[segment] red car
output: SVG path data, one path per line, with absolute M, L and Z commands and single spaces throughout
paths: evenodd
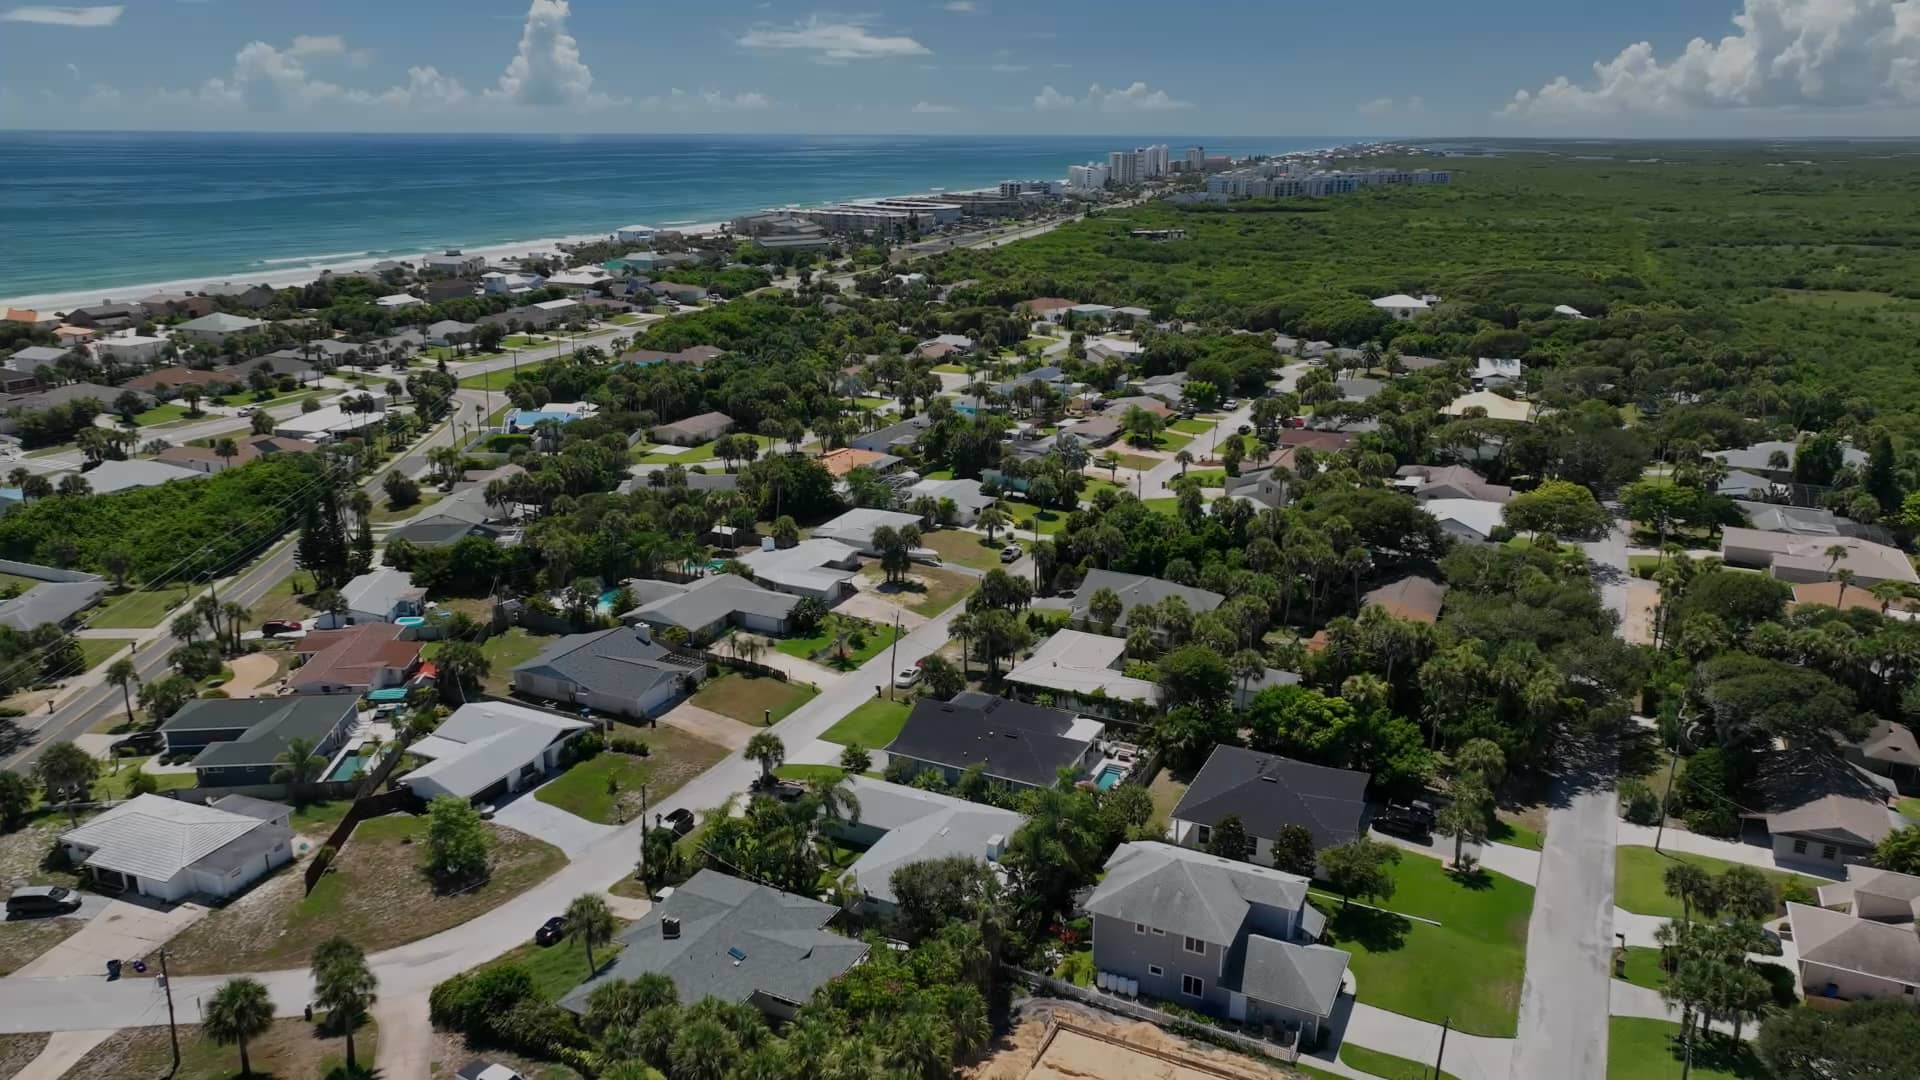
M 274 620 L 263 623 L 261 630 L 264 636 L 269 636 L 300 631 L 302 627 L 300 621 L 286 620 Z

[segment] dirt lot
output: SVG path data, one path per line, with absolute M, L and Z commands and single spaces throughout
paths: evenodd
M 43 954 L 81 929 L 86 924 L 83 919 L 54 918 L 0 921 L 0 976 L 10 974 Z
M 13 1077 L 46 1046 L 49 1038 L 45 1033 L 0 1035 L 0 1076 Z
M 494 837 L 492 877 L 481 887 L 459 895 L 439 895 L 418 869 L 426 819 L 398 813 L 362 822 L 311 895 L 304 895 L 299 864 L 291 866 L 176 937 L 168 947 L 173 971 L 182 974 L 213 974 L 236 970 L 262 970 L 306 966 L 312 946 L 330 933 L 341 933 L 370 953 L 413 941 L 473 919 L 557 871 L 566 861 L 558 848 L 489 822 Z
M 69 870 L 48 868 L 46 861 L 60 834 L 71 829 L 72 825 L 65 815 L 43 817 L 11 833 L 0 834 L 0 888 L 22 883 L 76 885 L 79 878 Z
M 993 1055 L 960 1073 L 969 1080 L 1296 1080 L 1302 1075 L 1276 1063 L 1270 1066 L 1241 1055 L 1174 1036 L 1150 1024 L 1124 1021 L 1113 1015 L 1067 1002 L 1037 999 L 1027 1002 L 1013 1031 L 995 1045 Z M 1047 1043 L 1049 1018 L 1056 1017 L 1080 1030 L 1061 1030 Z
M 249 1043 L 250 1063 L 256 1080 L 306 1080 L 323 1077 L 344 1065 L 344 1039 L 300 1019 L 279 1019 L 265 1035 Z M 172 1061 L 167 1029 L 163 1026 L 119 1031 L 91 1051 L 65 1075 L 64 1080 L 118 1080 L 129 1077 L 166 1077 Z M 201 1036 L 197 1026 L 181 1026 L 180 1035 L 182 1064 L 174 1080 L 224 1080 L 238 1074 L 238 1048 L 221 1046 Z M 365 1068 L 375 1060 L 377 1031 L 370 1021 L 355 1031 L 356 1061 Z

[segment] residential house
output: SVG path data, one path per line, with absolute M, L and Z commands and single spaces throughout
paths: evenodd
M 1123 418 L 1131 408 L 1139 408 L 1165 420 L 1172 418 L 1174 414 L 1172 409 L 1158 397 L 1143 395 L 1108 398 L 1104 410 L 1106 415 Z
M 216 312 L 178 325 L 175 329 L 175 336 L 192 342 L 219 346 L 234 336 L 261 332 L 267 325 L 264 321 L 223 312 Z
M 126 329 L 146 319 L 147 314 L 144 308 L 137 303 L 105 301 L 99 304 L 77 307 L 69 310 L 65 321 L 69 325 L 102 331 Z
M 1744 818 L 1763 823 L 1771 837 L 1775 860 L 1783 865 L 1808 864 L 1828 873 L 1837 873 L 1843 865 L 1868 861 L 1876 844 L 1896 827 L 1896 816 L 1887 804 L 1898 792 L 1894 781 L 1848 762 L 1839 754 L 1816 746 L 1775 749 L 1765 755 L 1749 788 L 1754 809 L 1741 811 Z
M 1805 997 L 1844 1001 L 1887 999 L 1913 1004 L 1920 999 L 1920 937 L 1916 936 L 1911 905 L 1902 921 L 1883 920 L 1788 901 L 1787 924 L 1795 948 L 1800 990 Z M 1903 882 L 1898 886 L 1903 892 L 1914 887 Z
M 533 432 L 544 420 L 564 424 L 590 418 L 598 413 L 598 405 L 586 402 L 549 402 L 536 409 L 511 411 L 506 418 L 506 426 L 509 433 L 520 433 Z
M 665 710 L 692 690 L 703 674 L 703 666 L 654 641 L 648 625 L 615 627 L 604 631 L 564 636 L 529 661 L 512 668 L 512 684 L 518 693 L 589 708 L 599 713 L 644 718 Z
M 171 446 L 154 456 L 153 460 L 160 463 L 209 475 L 227 468 L 243 466 L 260 457 L 260 452 L 250 444 L 236 442 L 234 448 L 236 452 L 232 457 L 223 457 L 209 447 L 190 444 Z
M 854 590 L 850 583 L 861 566 L 859 552 L 838 540 L 809 538 L 787 548 L 767 547 L 739 555 L 738 560 L 750 570 L 756 582 L 770 589 L 802 597 L 816 598 L 832 606 Z
M 369 623 L 393 623 L 400 618 L 425 616 L 424 589 L 413 585 L 409 573 L 389 567 L 381 567 L 355 577 L 341 587 L 340 593 L 345 609 L 344 614 L 338 617 L 324 613 L 315 620 L 315 626 L 323 629 Z
M 1422 576 L 1410 575 L 1366 592 L 1362 598 L 1362 607 L 1377 606 L 1394 618 L 1432 624 L 1436 623 L 1449 587 Z
M 1070 615 L 1073 624 L 1089 627 L 1099 623 L 1090 610 L 1093 597 L 1103 590 L 1111 590 L 1118 596 L 1123 610 L 1110 629 L 1123 635 L 1128 627 L 1128 612 L 1142 604 L 1160 604 L 1172 597 L 1178 597 L 1196 614 L 1214 610 L 1224 602 L 1224 596 L 1211 591 L 1146 576 L 1094 568 L 1087 572 L 1072 599 Z
M 198 751 L 193 761 L 200 787 L 213 787 L 268 784 L 284 763 L 280 759 L 294 739 L 304 740 L 316 756 L 331 758 L 343 745 L 357 719 L 358 694 L 292 695 L 265 698 L 195 699 L 159 726 L 166 756 Z
M 0 602 L 0 625 L 25 633 L 44 625 L 67 627 L 73 624 L 79 614 L 94 605 L 106 591 L 106 582 L 97 575 L 81 571 L 49 567 L 9 560 L 0 560 L 0 573 L 33 582 L 18 594 Z
M 1062 770 L 1081 776 L 1096 760 L 1105 725 L 1099 721 L 1065 711 L 966 690 L 947 702 L 923 697 L 916 702 L 897 737 L 885 749 L 890 762 L 904 763 L 916 771 L 932 770 L 948 783 L 957 783 L 968 770 L 978 765 L 990 781 L 1016 788 L 1052 787 Z
M 312 631 L 295 643 L 295 651 L 302 659 L 301 665 L 289 674 L 285 684 L 295 694 L 320 694 L 363 693 L 406 684 L 420 664 L 422 643 L 405 639 L 406 629 L 393 623 L 371 622 L 342 629 Z
M 7 367 L 0 367 L 0 396 L 32 393 L 40 389 L 43 385 L 40 379 L 34 374 Z
M 771 634 L 784 635 L 790 631 L 792 611 L 801 598 L 791 594 L 772 591 L 736 574 L 709 574 L 684 585 L 662 581 L 644 580 L 631 583 L 628 588 L 640 605 L 619 617 L 625 623 L 644 623 L 658 634 L 676 628 L 686 633 L 688 642 L 701 645 L 717 638 L 731 626 Z
M 62 325 L 53 331 L 57 346 L 64 350 L 71 350 L 89 343 L 99 335 L 98 331 L 85 327 Z
M 1095 362 L 1132 362 L 1144 352 L 1144 346 L 1138 342 L 1128 338 L 1114 337 L 1098 337 L 1086 344 L 1086 355 L 1089 360 Z
M 236 896 L 261 877 L 292 860 L 293 833 L 284 822 L 267 821 L 257 816 L 153 794 L 141 794 L 104 812 L 61 835 L 60 842 L 70 864 L 84 870 L 93 884 L 105 890 L 137 894 L 167 903 L 198 896 L 221 902 Z
M 1504 525 L 1504 507 L 1501 503 L 1462 498 L 1456 498 L 1429 500 L 1423 508 L 1440 524 L 1441 531 L 1457 541 L 1471 543 L 1485 543 L 1491 540 L 1495 531 Z
M 1040 297 L 1021 302 L 1016 306 L 1016 310 L 1023 310 L 1031 316 L 1051 322 L 1056 322 L 1065 317 L 1065 313 L 1075 306 L 1075 301 L 1057 297 Z
M 620 355 L 618 363 L 646 366 L 657 363 L 676 363 L 699 367 L 725 352 L 715 347 L 702 345 L 675 352 L 665 352 L 653 350 L 633 350 Z
M 893 455 L 849 446 L 830 450 L 820 455 L 818 463 L 837 479 L 843 478 L 855 469 L 865 467 L 884 474 L 897 469 L 903 462 L 901 458 Z
M 1157 706 L 1162 696 L 1157 682 L 1125 675 L 1126 659 L 1124 638 L 1060 629 L 1039 645 L 1028 659 L 1013 667 L 1005 676 L 1007 683 L 1028 697 L 1044 695 L 1057 704 L 1082 713 L 1114 719 L 1138 719 L 1144 710 Z
M 710 442 L 731 431 L 734 423 L 731 417 L 719 412 L 709 412 L 654 427 L 650 433 L 656 442 L 682 446 L 695 446 Z
M 1522 381 L 1524 369 L 1523 363 L 1517 359 L 1480 357 L 1470 375 L 1475 390 L 1488 390 L 1510 387 Z
M 1386 388 L 1386 383 L 1377 379 L 1351 376 L 1337 379 L 1333 385 L 1341 394 L 1344 401 L 1351 402 L 1366 402 L 1379 394 Z
M 1461 465 L 1438 466 L 1409 465 L 1400 467 L 1395 474 L 1401 479 L 1395 485 L 1412 494 L 1416 500 L 1424 503 L 1436 499 L 1466 499 L 1504 504 L 1511 500 L 1514 493 L 1511 487 L 1493 484 L 1472 469 Z
M 1367 773 L 1312 764 L 1240 747 L 1216 746 L 1170 816 L 1168 838 L 1185 847 L 1206 848 L 1223 819 L 1236 816 L 1255 843 L 1254 862 L 1273 865 L 1273 844 L 1282 829 L 1292 825 L 1308 829 L 1316 851 L 1345 843 L 1365 833 L 1370 810 L 1365 795 L 1371 778 Z
M 1888 870 L 1852 864 L 1844 868 L 1844 880 L 1818 886 L 1816 893 L 1820 908 L 1848 914 L 1859 919 L 1898 925 L 1913 923 L 1920 906 L 1920 877 Z
M 1370 302 L 1373 306 L 1385 312 L 1397 321 L 1409 321 L 1428 312 L 1432 307 L 1432 303 L 1428 298 L 1411 296 L 1403 293 L 1374 298 Z
M 836 840 L 862 853 L 847 871 L 864 897 L 853 909 L 860 914 L 884 916 L 897 910 L 897 897 L 892 885 L 892 873 L 906 864 L 950 857 L 969 857 L 995 865 L 1008 840 L 1028 819 L 1016 812 L 952 796 L 852 774 L 845 782 L 861 808 L 857 820 L 828 819 L 821 828 Z
M 673 983 L 680 1001 L 693 1002 L 709 998 L 750 1005 L 777 1021 L 791 1020 L 824 986 L 866 958 L 868 944 L 832 933 L 825 928 L 840 911 L 836 906 L 703 869 L 616 937 L 622 948 L 607 967 L 560 998 L 561 1007 L 583 1014 L 591 995 L 604 983 L 631 980 L 646 974 L 662 974 Z
M 1735 504 L 1747 517 L 1750 526 L 1761 531 L 1789 533 L 1808 537 L 1853 537 L 1891 546 L 1896 541 L 1891 531 L 1882 526 L 1863 524 L 1838 516 L 1829 510 L 1736 499 Z
M 1920 747 L 1911 728 L 1904 723 L 1882 719 L 1877 721 L 1861 739 L 1844 743 L 1841 749 L 1846 760 L 1875 773 L 1892 778 L 1901 791 L 1911 790 L 1920 785 Z
M 649 284 L 648 288 L 657 295 L 669 298 L 681 304 L 692 305 L 706 302 L 711 297 L 706 286 L 694 284 L 662 281 L 657 280 Z
M 466 703 L 447 717 L 433 733 L 407 746 L 408 753 L 428 760 L 400 779 L 401 784 L 423 800 L 446 796 L 482 803 L 536 784 L 559 765 L 565 746 L 594 723 L 508 702 L 490 700 Z
M 1729 566 L 1768 570 L 1775 578 L 1795 584 L 1833 580 L 1840 569 L 1852 571 L 1852 583 L 1864 589 L 1882 581 L 1920 582 L 1911 561 L 1897 548 L 1851 537 L 1814 537 L 1741 528 L 1723 529 L 1721 555 Z M 1836 547 L 1843 549 L 1836 560 L 1828 551 Z
M 465 343 L 472 339 L 478 328 L 476 324 L 462 322 L 455 320 L 440 320 L 429 325 L 425 332 L 426 339 L 435 346 L 449 347 Z
M 1055 439 L 1072 438 L 1084 446 L 1092 448 L 1108 447 L 1119 438 L 1124 430 L 1124 418 L 1110 410 L 1108 413 L 1069 423 L 1064 423 Z
M 964 479 L 936 480 L 920 480 L 906 490 L 904 498 L 909 504 L 924 496 L 936 501 L 951 500 L 957 509 L 952 523 L 962 526 L 972 526 L 981 511 L 995 504 L 997 498 L 983 493 L 979 481 Z
M 1282 428 L 1278 435 L 1277 445 L 1283 449 L 1308 448 L 1318 453 L 1322 451 L 1335 452 L 1347 449 L 1354 443 L 1354 436 L 1351 432 L 1308 428 Z
M 1741 448 L 1712 452 L 1711 456 L 1721 461 L 1730 469 L 1761 475 L 1772 481 L 1784 483 L 1792 481 L 1794 464 L 1799 450 L 1798 443 L 1781 440 L 1761 441 Z M 1842 446 L 1842 464 L 1862 469 L 1868 465 L 1869 455 L 1850 446 Z
M 1049 365 L 1023 372 L 1006 381 L 993 385 L 991 389 L 1002 396 L 1010 398 L 1018 397 L 1030 387 L 1042 385 L 1057 388 L 1064 384 L 1066 378 L 1063 369 L 1057 366 Z
M 500 515 L 485 502 L 484 487 L 473 487 L 456 493 L 425 509 L 389 533 L 386 542 L 404 541 L 418 547 L 434 548 L 451 545 L 471 536 L 494 541 L 502 539 L 508 531 L 503 524 L 496 524 Z
M 273 433 L 278 436 L 316 443 L 327 443 L 351 437 L 370 428 L 384 424 L 383 407 L 372 412 L 350 411 L 339 405 L 332 405 L 310 412 L 298 414 L 277 421 Z M 383 399 L 375 398 L 376 403 L 383 403 Z
M 1479 390 L 1458 397 L 1440 410 L 1444 416 L 1464 417 L 1474 410 L 1481 410 L 1487 419 L 1515 422 L 1532 422 L 1536 415 L 1536 407 L 1529 403 L 1517 401 L 1488 390 Z
M 908 525 L 919 527 L 921 520 L 916 514 L 862 507 L 857 507 L 811 529 L 812 539 L 837 541 L 850 547 L 859 554 L 877 556 L 879 551 L 874 542 L 874 535 L 883 526 L 897 530 Z M 937 557 L 921 548 L 914 553 L 919 558 L 937 561 Z
M 1409 373 L 1427 370 L 1445 365 L 1447 361 L 1439 358 L 1403 355 L 1398 358 L 1397 366 L 1400 371 Z
M 97 340 L 93 347 L 96 356 L 103 360 L 111 360 L 128 366 L 152 363 L 159 359 L 169 343 L 165 337 L 127 333 Z
M 52 311 L 14 308 L 7 308 L 0 315 L 0 322 L 20 324 L 39 330 L 50 330 L 59 325 L 61 321 L 60 316 Z
M 420 271 L 423 277 L 455 278 L 476 276 L 484 272 L 487 266 L 486 259 L 479 255 L 468 255 L 457 249 L 426 256 L 420 262 Z
M 1289 502 L 1293 451 L 1289 450 L 1282 455 L 1284 461 L 1274 466 L 1242 471 L 1238 476 L 1227 476 L 1224 481 L 1226 496 L 1252 503 L 1263 508 L 1282 508 Z
M 931 424 L 930 418 L 924 413 L 866 434 L 855 436 L 849 440 L 849 445 L 855 448 L 889 454 L 901 455 L 911 453 L 920 437 Z
M 246 285 L 225 282 L 215 285 L 207 285 L 200 290 L 203 294 L 221 301 L 225 305 L 250 310 L 259 310 L 270 306 L 276 301 L 276 292 L 270 287 L 262 284 Z
M 212 313 L 216 308 L 213 298 L 207 296 L 176 292 L 159 292 L 138 298 L 137 302 L 155 318 L 182 317 L 192 318 Z
M 1093 962 L 1096 972 L 1121 976 L 1141 994 L 1240 1023 L 1297 1033 L 1296 1045 L 1312 1046 L 1338 1005 L 1350 954 L 1318 943 L 1326 918 L 1308 903 L 1308 881 L 1303 877 L 1157 842 L 1129 842 L 1116 849 L 1084 906 L 1093 919 Z
M 1740 470 L 1731 470 L 1718 483 L 1715 489 L 1715 494 L 1739 501 L 1765 498 L 1773 491 L 1774 482 L 1763 476 Z
M 156 367 L 125 381 L 120 388 L 157 396 L 164 394 L 176 397 L 188 387 L 197 387 L 205 394 L 245 385 L 245 374 L 234 369 L 207 370 L 176 366 Z
M 41 369 L 57 362 L 69 355 L 71 349 L 34 345 L 18 349 L 6 358 L 6 365 L 16 370 L 27 373 L 37 373 Z
M 1869 589 L 1837 581 L 1799 584 L 1792 587 L 1793 599 L 1789 605 L 1789 611 L 1810 605 L 1831 607 L 1846 610 L 1858 609 L 1880 613 L 1888 609 Z
M 172 481 L 200 479 L 206 474 L 201 470 L 168 464 L 155 460 L 128 459 L 103 461 L 92 469 L 81 474 L 87 479 L 94 494 L 99 495 L 136 488 L 155 487 Z

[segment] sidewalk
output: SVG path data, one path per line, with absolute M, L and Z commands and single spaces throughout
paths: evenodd
M 1328 1039 L 1328 1048 L 1301 1059 L 1318 1067 L 1337 1062 L 1337 1048 L 1345 1042 L 1431 1065 L 1440 1051 L 1442 1026 L 1354 1001 L 1344 994 L 1329 1022 L 1336 1037 Z M 1447 1033 L 1442 1069 L 1461 1080 L 1506 1080 L 1511 1072 L 1515 1040 L 1469 1035 L 1455 1030 Z M 1344 1066 L 1330 1070 L 1361 1077 L 1372 1075 Z
M 1540 853 L 1529 849 L 1494 843 L 1470 844 L 1464 849 L 1472 856 L 1476 856 L 1481 867 L 1530 885 L 1538 881 L 1541 858 Z M 1369 833 L 1370 838 L 1438 859 L 1450 865 L 1454 854 L 1453 837 L 1436 834 L 1425 843 L 1413 839 L 1374 830 Z
M 1621 846 L 1635 846 L 1654 847 L 1657 835 L 1661 850 L 1680 851 L 1740 863 L 1765 869 L 1786 871 L 1835 880 L 1840 880 L 1833 869 L 1816 865 L 1781 863 L 1769 847 L 1695 834 L 1681 828 L 1669 827 L 1660 833 L 1653 827 L 1638 825 L 1622 820 L 1617 823 L 1616 843 Z

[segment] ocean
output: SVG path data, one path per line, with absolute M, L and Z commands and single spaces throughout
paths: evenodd
M 764 136 L 538 136 L 0 132 L 0 233 L 8 248 L 0 264 L 0 299 L 125 298 L 138 286 L 211 280 L 286 280 L 288 272 L 455 247 L 476 248 L 608 232 L 627 223 L 666 225 L 716 221 L 767 207 L 990 185 L 1009 178 L 1062 178 L 1068 165 L 1103 158 L 1109 150 L 1165 142 L 1175 158 L 1196 143 L 1214 154 L 1277 153 L 1345 143 L 1345 138 Z

